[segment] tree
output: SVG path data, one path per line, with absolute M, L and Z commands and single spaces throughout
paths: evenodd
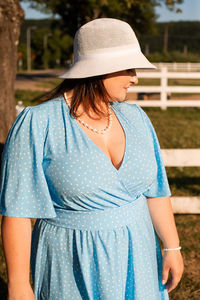
M 20 31 L 20 26 L 24 18 L 24 12 L 19 4 L 19 0 L 0 0 L 0 60 L 0 75 L 1 73 L 0 88 L 1 93 L 0 102 L 0 143 L 3 144 L 10 128 L 16 116 L 14 96 L 14 83 L 16 74 L 17 60 L 17 50 L 18 42 Z
M 181 4 L 183 0 L 48 0 L 50 1 L 42 0 L 24 0 L 30 3 L 32 7 L 43 11 L 44 12 L 50 12 L 61 17 L 61 21 L 63 33 L 67 33 L 73 36 L 78 28 L 82 25 L 89 21 L 99 17 L 109 17 L 118 18 L 126 21 L 133 27 L 136 32 L 152 32 L 155 28 L 154 26 L 156 18 L 155 7 L 163 3 L 164 3 L 168 6 L 170 10 L 175 9 L 177 4 Z
M 175 6 L 178 5 L 182 4 L 184 0 L 160 0 L 160 2 L 164 2 L 171 11 L 176 11 L 176 13 L 179 13 L 183 11 L 181 10 L 180 7 Z
M 69 59 L 71 55 L 73 48 L 73 39 L 67 34 L 63 35 L 59 29 L 49 30 L 49 27 L 37 29 L 34 33 L 32 37 L 32 53 L 34 53 L 35 57 L 33 68 L 47 68 L 48 66 L 52 68 L 56 66 L 56 61 L 62 62 L 62 64 L 65 64 L 65 61 Z

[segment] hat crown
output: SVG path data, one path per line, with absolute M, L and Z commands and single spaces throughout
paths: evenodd
M 115 19 L 109 18 L 99 18 L 101 19 L 96 19 L 87 23 L 80 28 L 77 32 L 75 36 L 74 45 L 74 61 L 78 60 L 79 56 L 86 56 L 86 55 L 103 51 L 104 53 L 114 48 L 122 48 L 131 47 L 137 50 L 141 50 L 139 44 L 134 32 L 129 24 L 123 21 Z
M 129 24 L 121 20 L 110 18 L 100 18 L 89 22 L 79 28 L 75 35 L 74 44 L 73 62 L 68 69 L 60 78 L 84 78 L 109 74 L 112 73 L 135 68 L 151 69 L 155 68 L 143 54 L 136 36 L 133 30 Z

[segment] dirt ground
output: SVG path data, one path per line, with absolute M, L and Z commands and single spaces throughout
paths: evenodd
M 63 73 L 63 70 L 59 70 L 55 69 L 56 70 L 41 70 L 33 71 L 30 73 L 25 73 L 27 72 L 22 73 L 18 73 L 16 76 L 15 85 L 15 90 L 20 90 L 43 91 L 47 91 L 50 89 L 47 87 L 42 87 L 42 84 L 43 82 L 45 86 L 45 83 L 56 78 Z M 40 85 L 41 85 L 41 86 L 37 86 Z

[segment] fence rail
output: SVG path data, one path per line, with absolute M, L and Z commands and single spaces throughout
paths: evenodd
M 198 100 L 168 100 L 169 94 L 174 93 L 189 93 L 200 94 L 200 86 L 174 86 L 168 85 L 168 79 L 176 78 L 189 79 L 200 79 L 200 72 L 192 72 L 188 73 L 180 72 L 169 72 L 166 67 L 162 67 L 161 71 L 141 72 L 137 72 L 138 78 L 160 78 L 160 86 L 135 86 L 129 88 L 128 93 L 160 93 L 160 100 L 148 100 L 140 101 L 141 106 L 157 107 L 161 107 L 161 109 L 165 109 L 170 106 L 177 107 L 200 107 L 200 95 Z M 133 103 L 137 103 L 139 100 L 130 100 L 127 102 Z
M 152 63 L 159 69 L 163 68 L 161 67 L 166 67 L 168 70 L 173 71 L 189 71 L 187 72 L 195 71 L 199 71 L 200 69 L 200 63 L 193 63 L 189 62 L 183 63 L 176 63 L 178 62 L 168 63 L 161 62 L 157 63 Z
M 165 166 L 168 167 L 200 167 L 200 149 L 162 149 L 162 154 Z M 200 214 L 200 197 L 195 197 L 187 196 L 189 197 L 181 196 L 183 197 L 173 196 L 172 195 L 171 200 L 173 211 L 175 213 L 187 213 Z
M 200 167 L 200 149 L 162 149 L 162 156 L 166 167 Z

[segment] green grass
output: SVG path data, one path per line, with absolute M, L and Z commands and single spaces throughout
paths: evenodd
M 162 110 L 159 108 L 143 108 L 148 115 L 152 122 L 154 126 L 160 142 L 161 148 L 200 148 L 200 140 L 199 136 L 200 130 L 200 108 L 167 108 L 167 110 Z
M 200 84 L 200 79 L 168 79 L 168 84 L 172 86 L 180 86 L 178 85 L 185 86 L 199 86 Z M 187 73 L 186 76 L 187 78 Z
M 177 79 L 171 78 L 173 79 L 168 79 L 168 84 L 171 86 L 179 86 L 177 85 L 186 86 L 199 86 L 200 84 L 200 79 Z M 139 85 L 146 85 L 144 86 L 153 85 L 160 85 L 160 79 L 158 78 L 139 78 Z M 187 78 L 187 73 L 186 76 Z
M 160 144 L 161 148 L 165 149 L 176 148 L 182 149 L 193 148 L 200 148 L 200 109 L 196 108 L 169 108 L 166 110 L 162 110 L 159 108 L 143 108 L 148 115 L 152 122 L 156 131 Z M 173 196 L 199 196 L 200 192 L 200 167 L 167 167 L 166 169 L 170 186 L 171 191 Z
M 167 167 L 166 170 L 169 183 L 172 195 L 175 196 L 199 196 L 200 194 L 200 168 L 198 167 L 177 167 L 171 168 L 173 167 Z
M 198 99 L 200 99 L 200 94 L 194 93 L 171 93 L 170 98 L 172 101 L 174 97 L 178 98 L 187 97 L 188 99 L 192 98 L 191 100 L 193 100 L 192 95 L 193 96 L 198 96 Z
M 200 235 L 199 231 L 200 225 L 200 215 L 176 215 L 175 219 L 182 249 L 181 251 L 183 256 L 185 269 L 182 279 L 176 289 L 169 294 L 171 300 L 200 300 L 200 287 L 199 272 L 200 250 Z
M 7 283 L 6 266 L 3 253 L 2 242 L 0 238 L 0 299 L 2 300 L 6 300 L 7 288 L 6 281 Z M 1 216 L 0 218 L 1 220 Z
M 40 91 L 36 91 L 22 90 L 16 90 L 15 95 L 16 104 L 18 101 L 22 101 L 25 107 L 26 106 L 33 106 L 39 104 L 39 102 L 34 100 L 36 99 L 35 98 L 40 96 L 45 93 Z
M 53 79 L 51 80 L 45 81 L 36 83 L 36 86 L 39 87 L 52 89 L 54 88 L 64 80 L 58 79 Z

